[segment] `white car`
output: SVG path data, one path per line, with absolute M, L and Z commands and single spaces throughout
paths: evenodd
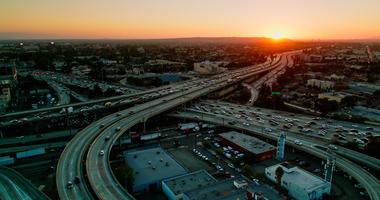
M 101 156 L 105 155 L 104 154 L 104 150 L 101 150 L 99 154 Z
M 332 144 L 331 145 L 330 143 L 329 148 L 333 150 L 337 150 L 338 148 L 338 147 Z
M 295 140 L 294 143 L 300 146 L 302 145 L 302 142 L 298 140 Z

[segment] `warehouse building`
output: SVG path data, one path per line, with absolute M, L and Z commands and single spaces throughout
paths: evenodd
M 281 186 L 287 189 L 289 194 L 294 198 L 298 200 L 316 200 L 323 199 L 324 195 L 329 193 L 331 187 L 330 183 L 319 177 L 295 166 L 293 166 L 285 162 L 265 168 L 265 173 L 267 178 L 276 183 L 276 170 L 279 166 L 285 171 L 281 180 Z
M 219 181 L 214 184 L 196 189 L 189 191 L 184 193 L 183 200 L 238 200 L 254 200 L 252 199 L 261 200 L 268 199 L 275 200 L 279 200 L 281 199 L 277 192 L 273 189 L 265 185 L 258 184 L 251 181 L 246 177 L 241 175 L 236 177 Z
M 260 161 L 269 159 L 273 157 L 276 153 L 276 147 L 261 140 L 257 138 L 244 134 L 233 131 L 229 131 L 231 132 L 226 132 L 218 135 L 222 140 L 221 142 L 226 145 L 230 146 L 242 152 L 251 153 L 254 157 L 254 161 Z
M 164 150 L 160 147 L 153 147 L 155 148 L 143 149 L 134 149 L 129 151 L 123 152 L 127 162 L 127 165 L 133 169 L 135 182 L 134 180 L 133 192 L 147 192 L 161 187 L 161 181 L 166 179 L 187 173 L 184 167 L 183 167 L 178 163 Z
M 178 200 L 183 199 L 184 192 L 187 192 L 196 189 L 205 187 L 213 184 L 217 182 L 217 180 L 204 170 L 199 170 L 201 171 L 196 171 L 188 174 L 182 175 L 162 181 L 162 189 L 164 193 L 165 193 L 169 200 Z

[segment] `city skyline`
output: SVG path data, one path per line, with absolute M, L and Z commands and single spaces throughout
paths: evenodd
M 264 37 L 298 39 L 380 39 L 380 26 L 376 26 L 380 15 L 375 9 L 380 7 L 380 2 L 375 0 L 358 1 L 352 0 L 347 1 L 337 0 L 332 2 L 327 0 L 307 2 L 301 2 L 294 0 L 290 0 L 279 2 L 273 0 L 267 1 L 255 1 L 239 0 L 234 2 L 225 0 L 219 1 L 212 0 L 206 1 L 195 0 L 189 2 L 169 0 L 151 1 L 146 0 L 134 1 L 136 0 L 105 2 L 98 0 L 89 2 L 85 0 L 79 1 L 70 0 L 62 2 L 55 2 L 43 0 L 28 0 L 24 1 L 17 0 L 1 3 L 0 16 L 0 39 L 115 39 L 148 39 L 198 37 Z

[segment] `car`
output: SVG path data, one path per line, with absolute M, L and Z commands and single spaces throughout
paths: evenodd
M 111 138 L 110 137 L 109 135 L 105 137 L 105 141 L 107 141 Z
M 367 192 L 366 191 L 362 191 L 358 193 L 361 195 L 364 196 L 369 196 Z
M 116 128 L 115 131 L 116 132 L 120 131 L 121 129 L 120 125 L 119 127 Z
M 17 139 L 22 139 L 26 136 L 19 136 L 17 137 L 15 138 Z
M 67 185 L 67 189 L 72 189 L 73 187 L 73 185 L 72 181 L 68 181 Z
M 229 121 L 228 124 L 233 125 L 236 123 L 232 121 Z
M 298 140 L 295 140 L 294 143 L 300 146 L 302 146 L 302 142 Z
M 339 148 L 333 144 L 331 144 L 330 143 L 329 148 L 333 150 L 337 150 Z
M 231 168 L 234 168 L 234 165 L 230 163 L 227 165 Z
M 103 124 L 99 124 L 101 125 L 98 127 L 102 128 L 106 125 Z
M 105 152 L 103 151 L 105 150 L 101 150 L 99 154 L 101 156 L 103 156 Z
M 265 128 L 264 130 L 267 132 L 272 132 L 272 129 L 270 128 Z

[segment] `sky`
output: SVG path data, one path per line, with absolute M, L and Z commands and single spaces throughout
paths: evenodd
M 59 38 L 63 39 L 78 38 L 101 39 L 107 38 L 122 39 L 170 38 L 191 37 L 284 37 L 292 39 L 357 39 L 380 38 L 380 0 L 0 0 L 0 39 L 37 38 Z

